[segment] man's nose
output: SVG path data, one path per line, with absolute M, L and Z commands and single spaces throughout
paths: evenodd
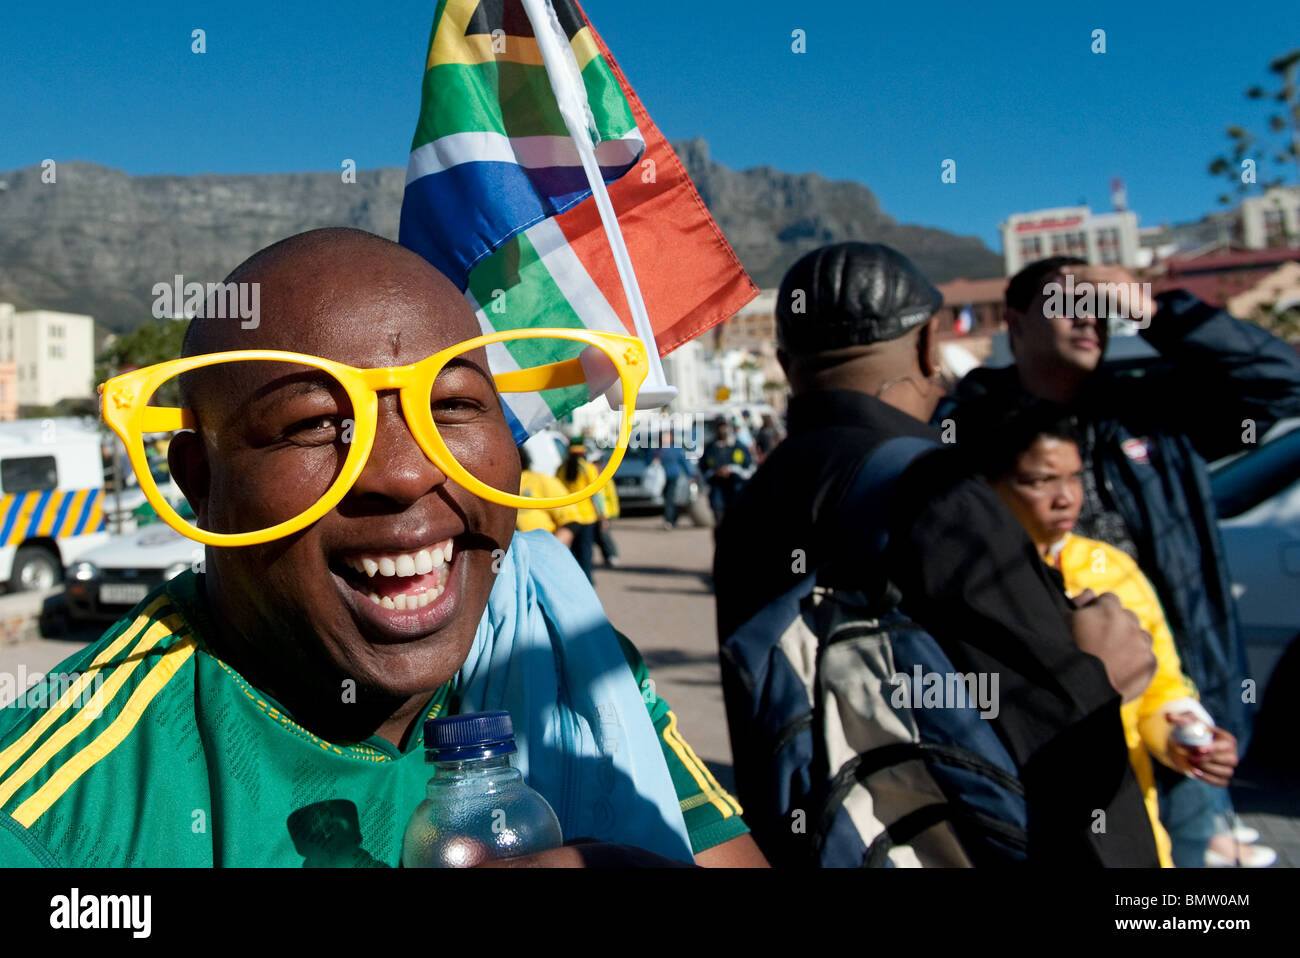
M 429 460 L 412 435 L 403 415 L 398 392 L 380 392 L 377 414 L 376 432 L 367 463 L 350 492 L 351 496 L 377 496 L 408 505 L 447 481 L 445 474 Z

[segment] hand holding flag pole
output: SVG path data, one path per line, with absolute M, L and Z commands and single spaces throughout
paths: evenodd
M 622 233 L 595 156 L 593 136 L 597 136 L 586 91 L 572 50 L 549 0 L 521 0 L 532 27 L 558 107 L 577 150 L 611 248 L 617 269 L 632 315 L 636 332 L 645 346 L 649 367 L 647 378 L 638 393 L 636 406 L 640 409 L 660 408 L 676 396 L 678 390 L 666 381 L 654 334 Z M 611 407 L 616 408 L 621 398 L 621 385 L 611 369 L 610 375 L 601 377 L 613 383 L 606 395 Z M 584 356 L 584 367 L 590 357 Z

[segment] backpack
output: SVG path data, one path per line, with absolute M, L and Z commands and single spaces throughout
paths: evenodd
M 991 676 L 962 679 L 938 642 L 897 608 L 902 597 L 883 572 L 863 591 L 828 586 L 827 568 L 815 570 L 749 620 L 722 644 L 721 657 L 738 792 L 756 841 L 773 865 L 815 867 L 980 866 L 1022 863 L 1027 859 L 1027 807 L 1016 765 L 981 709 L 993 718 L 997 692 Z M 916 456 L 937 444 L 906 436 L 881 443 L 860 467 L 839 517 L 865 556 L 884 556 L 886 503 L 900 474 Z

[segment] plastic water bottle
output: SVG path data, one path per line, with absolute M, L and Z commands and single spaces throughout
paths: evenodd
M 521 773 L 511 765 L 510 755 L 517 752 L 510 715 L 504 710 L 431 719 L 425 722 L 426 762 L 435 768 L 427 787 L 427 798 L 418 805 L 407 825 L 403 838 L 402 865 L 407 868 L 470 867 L 486 861 L 527 855 L 562 846 L 563 838 L 558 819 L 545 797 L 524 783 Z

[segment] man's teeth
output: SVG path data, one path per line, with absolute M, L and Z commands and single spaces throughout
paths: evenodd
M 404 610 L 411 610 L 422 608 L 439 597 L 443 593 L 445 586 L 439 586 L 413 594 L 400 594 L 392 597 L 388 596 L 381 597 L 375 593 L 370 593 L 368 597 L 375 604 L 387 609 Z
M 406 577 L 429 573 L 450 563 L 453 555 L 453 545 L 450 539 L 429 549 L 424 549 L 411 553 L 391 554 L 345 559 L 346 565 L 372 579 L 376 574 L 388 577 Z

